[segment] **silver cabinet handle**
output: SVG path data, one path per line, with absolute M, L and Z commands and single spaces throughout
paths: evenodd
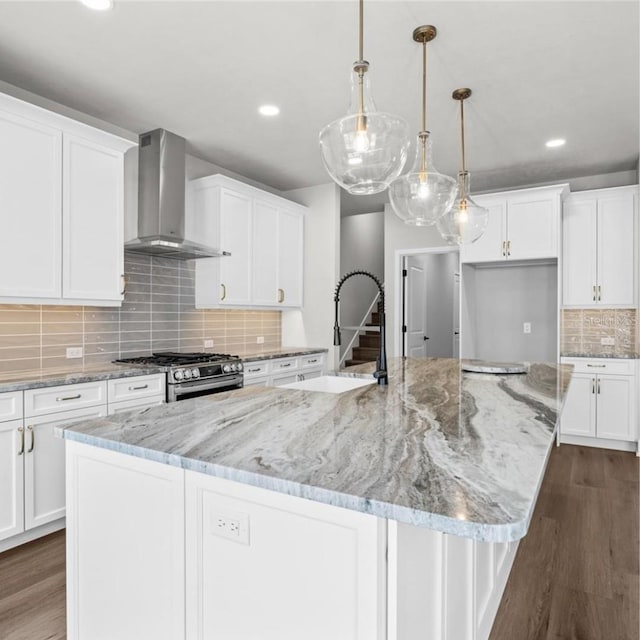
M 148 384 L 143 384 L 145 385 L 135 386 L 130 386 L 128 389 L 129 391 L 133 391 L 146 389 L 148 388 Z
M 511 254 L 510 250 L 511 246 L 511 241 L 507 241 L 507 256 L 510 256 Z
M 291 366 L 291 363 L 288 363 L 284 364 L 279 364 L 280 368 L 286 368 Z
M 261 371 L 261 368 L 256 368 L 254 369 L 248 369 L 248 372 L 251 373 L 256 373 Z
M 601 287 L 602 286 L 598 285 L 598 301 L 601 301 Z
M 587 363 L 587 367 L 594 368 L 606 368 L 606 364 L 600 364 L 596 365 Z
M 278 291 L 278 303 L 283 303 L 285 299 L 285 294 L 283 289 L 279 288 Z
M 600 384 L 600 380 L 598 377 L 597 384 L 597 394 L 599 394 L 601 393 Z
M 81 398 L 81 394 L 75 394 L 77 395 L 62 397 L 56 397 L 56 402 L 73 400 Z
M 592 380 L 592 394 L 595 394 L 595 383 L 596 381 L 594 377 Z
M 23 455 L 24 453 L 24 447 L 25 443 L 24 436 L 24 429 L 22 426 L 17 428 L 20 435 L 20 448 L 18 452 L 18 455 Z
M 121 289 L 120 293 L 121 295 L 125 295 L 126 291 L 126 278 L 125 274 L 121 274 L 120 279 L 121 277 Z
M 221 284 L 222 294 L 220 299 L 221 301 L 225 300 L 226 296 L 226 286 L 223 284 Z
M 596 290 L 596 285 L 593 285 L 593 301 L 596 301 L 597 297 Z
M 28 451 L 27 449 L 27 453 L 31 453 L 34 450 L 35 440 L 33 427 L 31 425 L 27 427 L 27 429 L 30 434 L 30 445 Z
M 318 362 L 318 359 L 316 358 L 314 359 L 309 359 L 307 360 L 307 364 L 312 364 Z
M 503 257 L 506 257 L 506 241 L 503 241 L 502 244 L 502 253 Z

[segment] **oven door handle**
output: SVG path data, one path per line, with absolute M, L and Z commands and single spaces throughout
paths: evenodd
M 191 382 L 184 382 L 176 385 L 172 385 L 174 393 L 176 396 L 199 391 L 214 390 L 228 387 L 230 391 L 235 386 L 240 385 L 243 381 L 243 375 L 227 377 L 222 380 L 210 380 Z

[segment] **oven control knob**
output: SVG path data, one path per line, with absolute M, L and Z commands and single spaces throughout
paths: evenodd
M 178 381 L 182 380 L 184 377 L 184 371 L 181 369 L 179 369 L 175 371 L 173 375 L 174 379 Z
M 222 368 L 223 372 L 225 373 L 229 373 L 233 370 L 232 369 L 230 364 L 224 364 Z
M 191 370 L 191 374 L 192 378 L 199 378 L 200 376 L 200 372 L 198 368 L 195 368 Z
M 243 365 L 242 363 L 238 363 L 237 366 L 237 370 L 238 372 L 242 372 L 243 370 Z
M 185 369 L 184 372 L 184 378 L 186 379 L 190 379 L 192 375 L 192 374 L 190 369 Z

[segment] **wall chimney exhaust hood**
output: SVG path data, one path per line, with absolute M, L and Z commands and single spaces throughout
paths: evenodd
M 199 244 L 185 239 L 185 139 L 162 128 L 140 135 L 139 143 L 138 226 L 138 238 L 125 243 L 125 251 L 182 260 L 211 257 L 228 256 L 229 253 Z

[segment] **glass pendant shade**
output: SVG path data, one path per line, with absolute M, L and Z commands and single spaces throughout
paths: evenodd
M 453 245 L 471 244 L 482 236 L 488 224 L 489 216 L 489 210 L 475 203 L 469 195 L 469 172 L 461 171 L 458 175 L 458 195 L 451 209 L 436 221 L 438 231 L 446 242 Z
M 370 94 L 368 74 L 362 73 L 358 74 L 358 63 L 356 63 L 352 77 L 352 95 L 351 104 L 347 115 L 327 125 L 321 130 L 319 138 L 322 160 L 327 171 L 333 180 L 350 193 L 358 195 L 374 194 L 384 191 L 400 174 L 406 162 L 409 144 L 407 123 L 400 117 L 377 111 Z
M 407 224 L 419 226 L 431 226 L 452 206 L 456 196 L 457 185 L 454 179 L 438 172 L 433 166 L 431 159 L 431 142 L 428 131 L 424 131 L 419 134 L 415 161 L 411 172 L 400 177 L 392 183 L 389 189 L 390 202 L 396 215 Z

